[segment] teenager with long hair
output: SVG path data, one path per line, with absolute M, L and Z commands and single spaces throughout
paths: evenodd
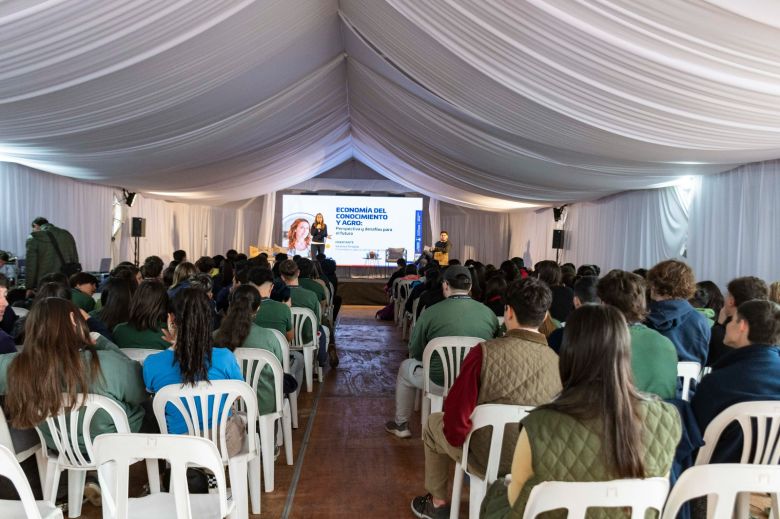
M 619 309 L 606 305 L 584 305 L 572 313 L 568 320 L 559 361 L 562 392 L 555 400 L 532 411 L 523 421 L 512 465 L 512 480 L 507 488 L 502 480 L 492 486 L 483 504 L 482 518 L 522 518 L 531 489 L 543 481 L 601 481 L 630 478 L 667 477 L 681 433 L 680 417 L 675 407 L 656 398 L 641 394 L 634 388 L 630 359 L 630 336 L 626 321 Z M 609 510 L 604 517 L 623 517 L 623 510 Z
M 130 280 L 118 277 L 116 278 L 110 278 L 104 287 L 101 293 L 101 308 L 92 312 L 90 315 L 94 317 L 104 324 L 108 330 L 112 330 L 119 324 L 127 321 L 130 313 L 130 306 L 135 288 Z M 112 335 L 109 339 L 113 339 Z
M 80 402 L 89 392 L 112 398 L 125 409 L 132 432 L 139 432 L 145 414 L 141 405 L 148 397 L 143 384 L 140 365 L 124 356 L 114 345 L 103 341 L 93 344 L 87 324 L 78 308 L 71 302 L 60 298 L 50 297 L 34 303 L 25 323 L 25 347 L 21 353 L 0 356 L 0 393 L 6 395 L 5 406 L 13 426 L 20 429 L 30 428 L 38 425 L 48 417 L 57 414 L 64 403 L 62 394 L 69 395 L 70 402 Z M 93 418 L 91 429 L 92 435 L 116 431 L 111 419 L 105 413 L 98 413 Z M 55 448 L 46 428 L 41 426 L 49 448 Z
M 172 300 L 181 289 L 189 287 L 189 281 L 192 276 L 196 275 L 199 271 L 195 265 L 186 261 L 177 265 L 174 271 L 172 282 L 169 288 L 168 293 L 169 298 Z
M 214 332 L 214 342 L 217 347 L 226 348 L 233 352 L 237 348 L 254 348 L 263 349 L 273 354 L 283 364 L 282 351 L 277 339 L 271 330 L 258 326 L 254 321 L 261 304 L 261 297 L 257 289 L 250 285 L 242 285 L 232 293 L 228 312 L 219 329 Z M 257 390 L 260 415 L 276 411 L 275 404 L 275 395 L 273 383 L 273 374 L 270 367 L 266 367 L 261 374 Z
M 144 281 L 140 284 L 131 301 L 128 320 L 117 325 L 113 330 L 114 342 L 121 348 L 141 348 L 162 350 L 169 347 L 170 343 L 166 341 L 163 330 L 167 325 L 167 319 L 169 308 L 169 299 L 164 285 L 158 279 L 150 279 Z
M 143 367 L 143 377 L 147 390 L 151 393 L 155 393 L 165 386 L 173 384 L 194 386 L 201 381 L 233 379 L 244 381 L 243 376 L 234 355 L 228 348 L 212 348 L 212 311 L 207 294 L 202 290 L 195 288 L 183 288 L 172 303 L 172 312 L 168 314 L 168 337 L 171 342 L 170 348 L 147 357 Z M 231 455 L 240 451 L 246 431 L 245 427 L 239 418 L 233 415 L 227 429 L 227 449 Z M 184 419 L 177 410 L 170 406 L 166 410 L 166 418 L 169 434 L 187 434 L 187 427 Z

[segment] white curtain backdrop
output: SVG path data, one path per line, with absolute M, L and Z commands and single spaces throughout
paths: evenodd
M 448 231 L 452 247 L 449 257 L 453 259 L 459 259 L 462 263 L 471 258 L 487 263 L 492 263 L 496 265 L 508 257 L 509 214 L 502 212 L 478 211 L 446 203 L 440 203 L 441 229 Z M 432 236 L 433 241 L 438 241 L 438 233 Z
M 438 241 L 442 228 L 440 209 L 440 201 L 434 198 L 430 198 L 428 204 L 428 211 L 431 233 L 432 242 Z M 429 244 L 433 246 L 433 243 Z
M 276 212 L 276 204 L 277 194 L 275 191 L 262 196 L 263 201 L 262 212 L 260 216 L 260 229 L 258 243 L 261 246 L 272 246 L 274 242 L 273 235 Z
M 532 268 L 535 263 L 547 259 L 555 259 L 555 251 L 551 248 L 552 232 L 555 227 L 552 209 L 547 208 L 541 209 L 525 209 L 509 213 L 510 230 L 509 251 L 509 257 L 522 257 L 527 267 Z
M 694 198 L 691 211 L 688 253 L 691 263 L 700 279 L 711 279 L 723 288 L 733 278 L 746 275 L 755 275 L 769 282 L 780 280 L 780 184 L 780 160 L 746 165 L 724 174 L 701 178 L 700 192 Z

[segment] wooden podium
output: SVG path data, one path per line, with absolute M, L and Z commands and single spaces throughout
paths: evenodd
M 445 266 L 447 265 L 449 260 L 448 253 L 440 252 L 435 252 L 433 255 L 433 259 L 437 261 L 438 261 L 439 265 L 441 266 Z

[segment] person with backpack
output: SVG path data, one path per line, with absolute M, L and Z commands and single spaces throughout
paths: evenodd
M 71 233 L 50 223 L 46 218 L 38 217 L 32 221 L 32 231 L 26 242 L 26 275 L 25 284 L 28 290 L 35 289 L 43 276 L 50 273 L 61 272 L 69 277 L 76 273 L 81 271 L 76 243 Z

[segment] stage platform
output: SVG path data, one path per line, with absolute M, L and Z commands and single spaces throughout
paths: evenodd
M 385 306 L 387 303 L 387 297 L 384 291 L 384 286 L 389 278 L 375 279 L 345 278 L 339 278 L 338 294 L 342 296 L 342 305 L 358 305 Z

